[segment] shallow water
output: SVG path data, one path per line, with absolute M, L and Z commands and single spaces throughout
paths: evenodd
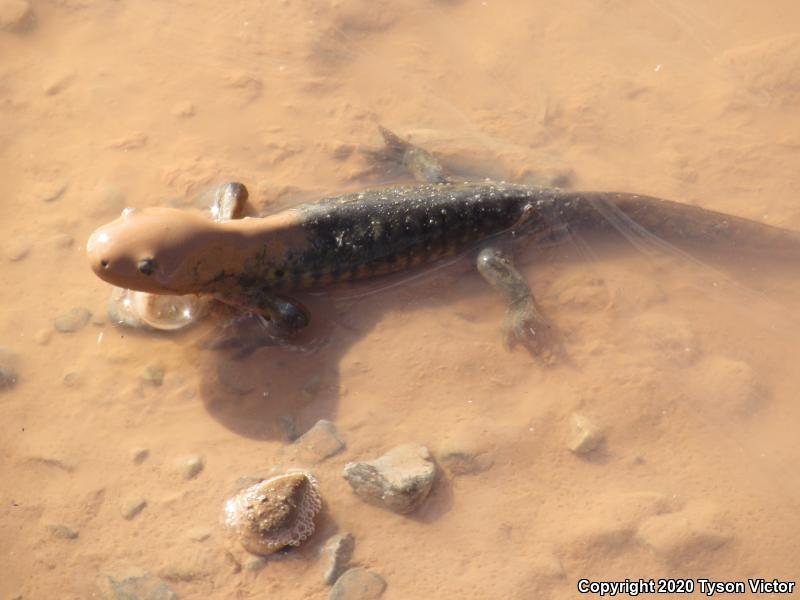
M 351 531 L 357 543 L 353 562 L 379 573 L 388 584 L 382 598 L 575 598 L 577 581 L 683 577 L 735 580 L 796 577 L 800 393 L 796 265 L 766 257 L 727 256 L 709 248 L 653 255 L 624 242 L 584 239 L 520 257 L 542 308 L 562 332 L 569 359 L 546 369 L 522 351 L 506 352 L 499 337 L 503 306 L 464 259 L 424 277 L 370 294 L 338 292 L 309 299 L 316 323 L 301 345 L 263 349 L 240 361 L 195 347 L 201 328 L 172 336 L 113 328 L 103 317 L 110 288 L 91 274 L 82 249 L 90 232 L 128 206 L 184 205 L 214 182 L 242 180 L 261 211 L 373 183 L 358 148 L 379 145 L 378 122 L 437 152 L 451 167 L 517 181 L 559 176 L 573 188 L 637 191 L 800 230 L 800 111 L 800 42 L 797 3 L 775 0 L 766 11 L 749 2 L 587 2 L 355 1 L 258 3 L 46 0 L 30 3 L 36 20 L 15 31 L 0 30 L 0 231 L 0 343 L 18 356 L 16 386 L 1 391 L 0 596 L 99 598 L 96 579 L 123 563 L 149 570 L 184 598 L 327 598 L 318 550 L 333 531 Z M 287 442 L 322 418 L 334 421 L 347 449 L 312 467 L 326 503 L 317 533 L 301 547 L 256 569 L 222 529 L 222 506 L 244 476 L 266 476 L 272 467 L 310 466 Z M 361 502 L 341 476 L 345 462 L 370 459 L 412 440 L 427 445 L 439 460 L 448 448 L 480 454 L 485 471 L 457 476 L 441 467 L 432 495 L 408 518 Z M 604 444 L 582 457 L 567 450 L 575 412 L 602 430 Z M 76 306 L 92 311 L 88 323 L 71 334 L 54 330 L 53 320 Z M 175 462 L 202 455 L 205 468 L 185 480 Z M 18 2 L 0 0 L 0 22 L 7 22 Z M 130 520 L 120 513 L 139 498 L 147 505 Z M 139 464 L 131 457 L 138 447 L 149 451 Z

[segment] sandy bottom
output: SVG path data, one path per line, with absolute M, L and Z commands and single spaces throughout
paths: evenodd
M 369 184 L 360 147 L 377 145 L 380 122 L 438 152 L 451 166 L 519 182 L 554 176 L 574 188 L 636 191 L 695 204 L 800 230 L 800 43 L 797 2 L 774 0 L 767 10 L 747 1 L 608 2 L 287 0 L 281 2 L 0 0 L 0 337 L 2 368 L 16 370 L 16 383 L 0 391 L 0 598 L 100 598 L 97 582 L 127 566 L 147 571 L 183 598 L 327 598 L 319 549 L 335 531 L 354 534 L 354 564 L 378 573 L 388 584 L 382 598 L 573 598 L 577 581 L 677 577 L 735 580 L 797 577 L 800 435 L 797 264 L 693 248 L 694 261 L 677 253 L 651 255 L 625 242 L 566 244 L 520 258 L 543 309 L 562 332 L 569 359 L 546 369 L 523 351 L 505 351 L 498 332 L 504 308 L 465 259 L 421 278 L 364 296 L 344 290 L 310 299 L 316 327 L 304 346 L 263 349 L 241 361 L 195 347 L 201 330 L 163 336 L 117 329 L 104 319 L 109 288 L 88 270 L 83 249 L 88 233 L 127 206 L 188 205 L 194 195 L 215 182 L 240 179 L 250 187 L 257 208 L 267 210 Z M 252 560 L 228 538 L 221 522 L 223 502 L 249 477 L 302 465 L 315 473 L 326 505 L 315 535 L 297 550 L 262 562 Z M 425 444 L 441 464 L 431 496 L 412 516 L 401 516 L 359 500 L 341 475 L 345 462 L 372 459 L 407 441 Z M 320 419 L 333 421 L 347 448 L 317 464 L 288 443 Z M 582 456 L 570 451 L 576 414 L 597 431 L 601 445 Z M 86 324 L 66 333 L 54 329 L 54 319 L 77 307 L 93 313 Z M 442 459 L 452 453 L 480 457 L 472 474 L 453 474 Z M 187 479 L 187 457 L 203 467 Z

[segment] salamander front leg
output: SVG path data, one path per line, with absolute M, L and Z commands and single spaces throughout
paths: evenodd
M 235 348 L 238 357 L 246 356 L 258 348 L 266 346 L 285 345 L 290 338 L 308 325 L 310 320 L 309 312 L 299 301 L 285 296 L 263 291 L 258 291 L 243 295 L 222 295 L 217 298 L 224 303 L 237 309 L 238 314 L 227 322 L 213 343 L 212 348 Z
M 486 281 L 505 296 L 507 303 L 507 311 L 503 326 L 504 340 L 508 349 L 512 348 L 518 344 L 522 344 L 533 354 L 538 356 L 548 363 L 553 362 L 557 345 L 552 326 L 538 309 L 529 287 L 525 280 L 515 267 L 512 260 L 497 247 L 486 247 L 478 254 L 477 268 Z

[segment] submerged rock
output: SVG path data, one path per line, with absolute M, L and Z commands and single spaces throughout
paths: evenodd
M 237 537 L 242 546 L 248 551 L 255 554 L 266 555 L 273 553 L 287 546 L 297 546 L 313 534 L 315 528 L 314 519 L 320 510 L 322 504 L 316 480 L 311 474 L 303 471 L 290 471 L 251 486 L 227 501 L 225 507 L 225 523 Z
M 329 595 L 329 600 L 376 600 L 382 595 L 386 587 L 386 582 L 380 575 L 372 571 L 362 568 L 354 568 L 345 572 L 336 582 Z
M 92 313 L 88 309 L 81 307 L 76 307 L 54 319 L 54 326 L 57 331 L 64 333 L 70 333 L 75 332 L 81 329 L 88 323 Z
M 327 420 L 319 420 L 312 428 L 307 431 L 294 442 L 294 445 L 303 459 L 309 462 L 315 463 L 319 463 L 341 451 L 345 446 L 336 429 L 335 425 L 331 422 Z
M 576 413 L 571 417 L 571 433 L 567 445 L 568 449 L 576 454 L 581 455 L 587 454 L 598 448 L 604 440 L 603 432 L 592 422 L 584 416 Z
M 432 488 L 436 473 L 436 467 L 429 451 L 425 446 L 411 443 L 399 446 L 391 450 L 381 457 L 370 462 L 349 463 L 345 466 L 343 475 L 357 495 L 367 502 L 385 507 L 395 512 L 402 514 L 411 512 L 421 505 Z
M 177 600 L 178 596 L 164 581 L 148 571 L 134 566 L 120 566 L 111 568 L 100 573 L 96 580 L 97 587 L 103 600 Z
M 14 351 L 8 348 L 0 347 L 0 391 L 10 389 L 16 384 L 18 376 L 18 371 L 17 371 L 19 360 L 18 354 Z
M 323 582 L 328 585 L 333 585 L 341 575 L 347 568 L 354 552 L 355 544 L 354 537 L 349 533 L 343 533 L 334 536 L 328 540 L 322 550 L 326 566 L 323 575 Z

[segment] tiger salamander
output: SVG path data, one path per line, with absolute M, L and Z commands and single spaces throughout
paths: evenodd
M 507 309 L 504 331 L 507 344 L 522 343 L 535 353 L 548 350 L 548 323 L 538 309 L 527 283 L 514 266 L 507 241 L 518 236 L 545 236 L 565 224 L 574 231 L 609 228 L 620 219 L 664 237 L 712 242 L 723 241 L 739 246 L 800 249 L 800 233 L 676 202 L 628 193 L 584 192 L 490 181 L 466 182 L 452 178 L 431 154 L 382 129 L 386 144 L 382 157 L 403 164 L 420 183 L 364 190 L 304 204 L 268 216 L 216 222 L 190 212 L 165 207 L 127 211 L 119 218 L 93 232 L 86 247 L 92 268 L 100 278 L 117 286 L 157 294 L 204 294 L 264 316 L 289 334 L 306 327 L 309 317 L 304 307 L 290 295 L 293 291 L 324 287 L 338 282 L 361 280 L 406 270 L 474 249 L 479 273 L 506 297 Z

